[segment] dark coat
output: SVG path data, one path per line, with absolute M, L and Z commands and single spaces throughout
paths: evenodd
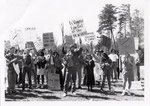
M 91 61 L 87 61 L 85 62 L 85 66 L 87 73 L 87 79 L 86 82 L 87 80 L 87 85 L 94 85 L 95 81 L 94 76 L 94 69 L 95 65 L 93 60 L 89 60 Z

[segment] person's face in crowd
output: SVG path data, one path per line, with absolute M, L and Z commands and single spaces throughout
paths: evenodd
M 52 55 L 53 53 L 53 51 L 51 50 L 49 50 L 49 54 Z
M 15 49 L 13 48 L 10 49 L 10 54 L 14 54 Z
M 91 60 L 91 56 L 89 54 L 87 57 L 87 60 Z
M 73 52 L 75 48 L 73 45 L 70 49 L 71 51 L 72 52 Z

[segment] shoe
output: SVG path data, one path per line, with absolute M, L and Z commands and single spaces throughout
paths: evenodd
M 67 93 L 65 93 L 64 92 L 63 97 L 66 97 L 67 95 Z
M 40 84 L 39 86 L 38 84 L 36 88 L 40 88 Z
M 124 90 L 121 95 L 124 96 L 126 93 Z
M 72 92 L 72 93 L 75 97 L 76 93 L 76 92 Z
M 41 85 L 42 90 L 44 87 L 44 85 Z
M 101 88 L 100 91 L 101 92 L 105 91 Z
M 127 91 L 127 95 L 131 96 L 129 95 L 131 95 L 130 91 Z
M 82 89 L 81 85 L 80 87 L 79 85 L 78 89 Z

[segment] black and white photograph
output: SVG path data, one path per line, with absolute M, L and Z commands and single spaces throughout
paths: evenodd
M 0 69 L 1 73 L 1 89 L 1 106 L 5 103 L 19 103 L 23 102 L 28 103 L 36 102 L 36 104 L 46 102 L 48 103 L 61 101 L 82 102 L 91 102 L 97 101 L 99 104 L 104 101 L 116 101 L 122 103 L 118 101 L 145 102 L 145 95 L 147 92 L 146 84 L 150 85 L 150 84 L 145 77 L 148 71 L 145 67 L 145 59 L 147 58 L 145 54 L 145 40 L 149 39 L 145 30 L 150 30 L 145 28 L 145 25 L 147 7 L 148 0 L 2 0 L 0 7 L 0 21 L 2 22 L 0 27 L 1 41 L 3 47 L 1 47 L 1 62 L 2 68 Z

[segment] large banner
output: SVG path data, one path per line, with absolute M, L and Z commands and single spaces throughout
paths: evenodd
M 43 47 L 47 49 L 50 49 L 54 47 L 54 39 L 52 31 L 51 33 L 43 33 Z
M 135 47 L 134 38 L 132 37 L 127 37 L 129 38 L 118 39 L 117 42 L 120 55 L 123 55 L 127 53 L 127 52 L 131 54 L 134 54 L 135 52 Z
M 85 37 L 85 41 L 88 43 L 93 42 L 91 41 L 95 41 L 96 37 L 95 37 L 94 33 L 87 33 Z
M 84 22 L 82 18 L 77 18 L 79 19 L 75 19 L 70 21 L 69 22 L 71 29 L 73 37 L 76 38 L 82 36 L 83 36 L 87 33 Z

